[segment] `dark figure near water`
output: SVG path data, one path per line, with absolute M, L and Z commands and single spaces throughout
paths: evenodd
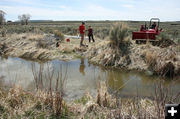
M 156 23 L 154 22 L 151 27 L 153 29 L 157 28 L 156 27 Z
M 91 42 L 91 38 L 94 43 L 95 41 L 93 35 L 93 28 L 92 30 L 91 26 L 89 26 L 88 31 L 89 42 Z

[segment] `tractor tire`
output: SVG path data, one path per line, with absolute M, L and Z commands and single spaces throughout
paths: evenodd
M 139 44 L 139 40 L 136 40 L 136 44 Z

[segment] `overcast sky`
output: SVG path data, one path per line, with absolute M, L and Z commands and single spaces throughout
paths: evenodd
M 9 20 L 16 20 L 18 19 L 18 15 L 22 14 L 27 13 L 31 14 L 31 19 L 36 20 L 148 20 L 153 17 L 157 17 L 161 19 L 161 21 L 180 21 L 180 0 L 0 0 L 0 10 L 2 10 L 6 12 L 6 19 Z

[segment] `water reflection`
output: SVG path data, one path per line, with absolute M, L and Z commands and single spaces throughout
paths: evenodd
M 32 91 L 36 89 L 42 89 L 49 90 L 50 84 L 53 90 L 56 86 L 57 72 L 62 71 L 62 77 L 64 77 L 67 71 L 67 79 L 65 87 L 67 99 L 73 99 L 81 97 L 84 93 L 88 92 L 95 96 L 97 89 L 97 84 L 96 84 L 98 80 L 102 80 L 106 81 L 110 91 L 112 92 L 118 90 L 120 96 L 125 97 L 131 97 L 137 95 L 137 88 L 138 90 L 139 96 L 147 97 L 151 96 L 154 91 L 154 83 L 160 78 L 153 76 L 148 76 L 143 73 L 139 73 L 132 71 L 122 71 L 122 70 L 106 68 L 95 65 L 89 63 L 87 59 L 79 59 L 65 62 L 65 61 L 56 60 L 50 61 L 46 63 L 41 63 L 30 61 L 25 60 L 18 58 L 14 58 L 10 57 L 7 59 L 2 59 L 1 57 L 0 64 L 0 76 L 4 76 L 3 80 L 0 78 L 0 85 L 8 86 L 10 87 L 15 84 L 20 86 L 26 90 L 30 90 Z M 180 89 L 180 81 L 177 81 L 173 86 L 173 91 L 178 92 Z M 162 85 L 167 86 L 173 83 L 171 81 L 165 80 L 167 81 Z M 47 78 L 51 76 L 54 71 L 52 78 Z M 43 74 L 39 73 L 43 71 Z
M 79 68 L 79 72 L 83 75 L 85 75 L 85 70 L 84 72 L 85 68 L 84 59 L 82 57 L 81 60 Z M 90 66 L 89 64 L 88 67 Z
M 109 87 L 115 90 L 121 90 L 124 86 L 124 80 L 123 82 L 124 77 L 123 74 L 117 73 L 116 73 L 113 71 L 109 71 L 107 74 L 107 81 L 108 87 Z
M 5 76 L 0 76 L 0 86 L 1 88 L 4 84 L 5 80 Z

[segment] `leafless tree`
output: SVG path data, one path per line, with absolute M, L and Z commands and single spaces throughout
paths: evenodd
M 23 15 L 19 15 L 18 18 L 21 22 L 22 25 L 25 25 L 23 24 L 27 25 L 29 20 L 30 20 L 31 15 L 29 14 L 21 14 Z
M 2 25 L 5 21 L 5 15 L 6 13 L 4 11 L 0 10 L 0 25 Z

